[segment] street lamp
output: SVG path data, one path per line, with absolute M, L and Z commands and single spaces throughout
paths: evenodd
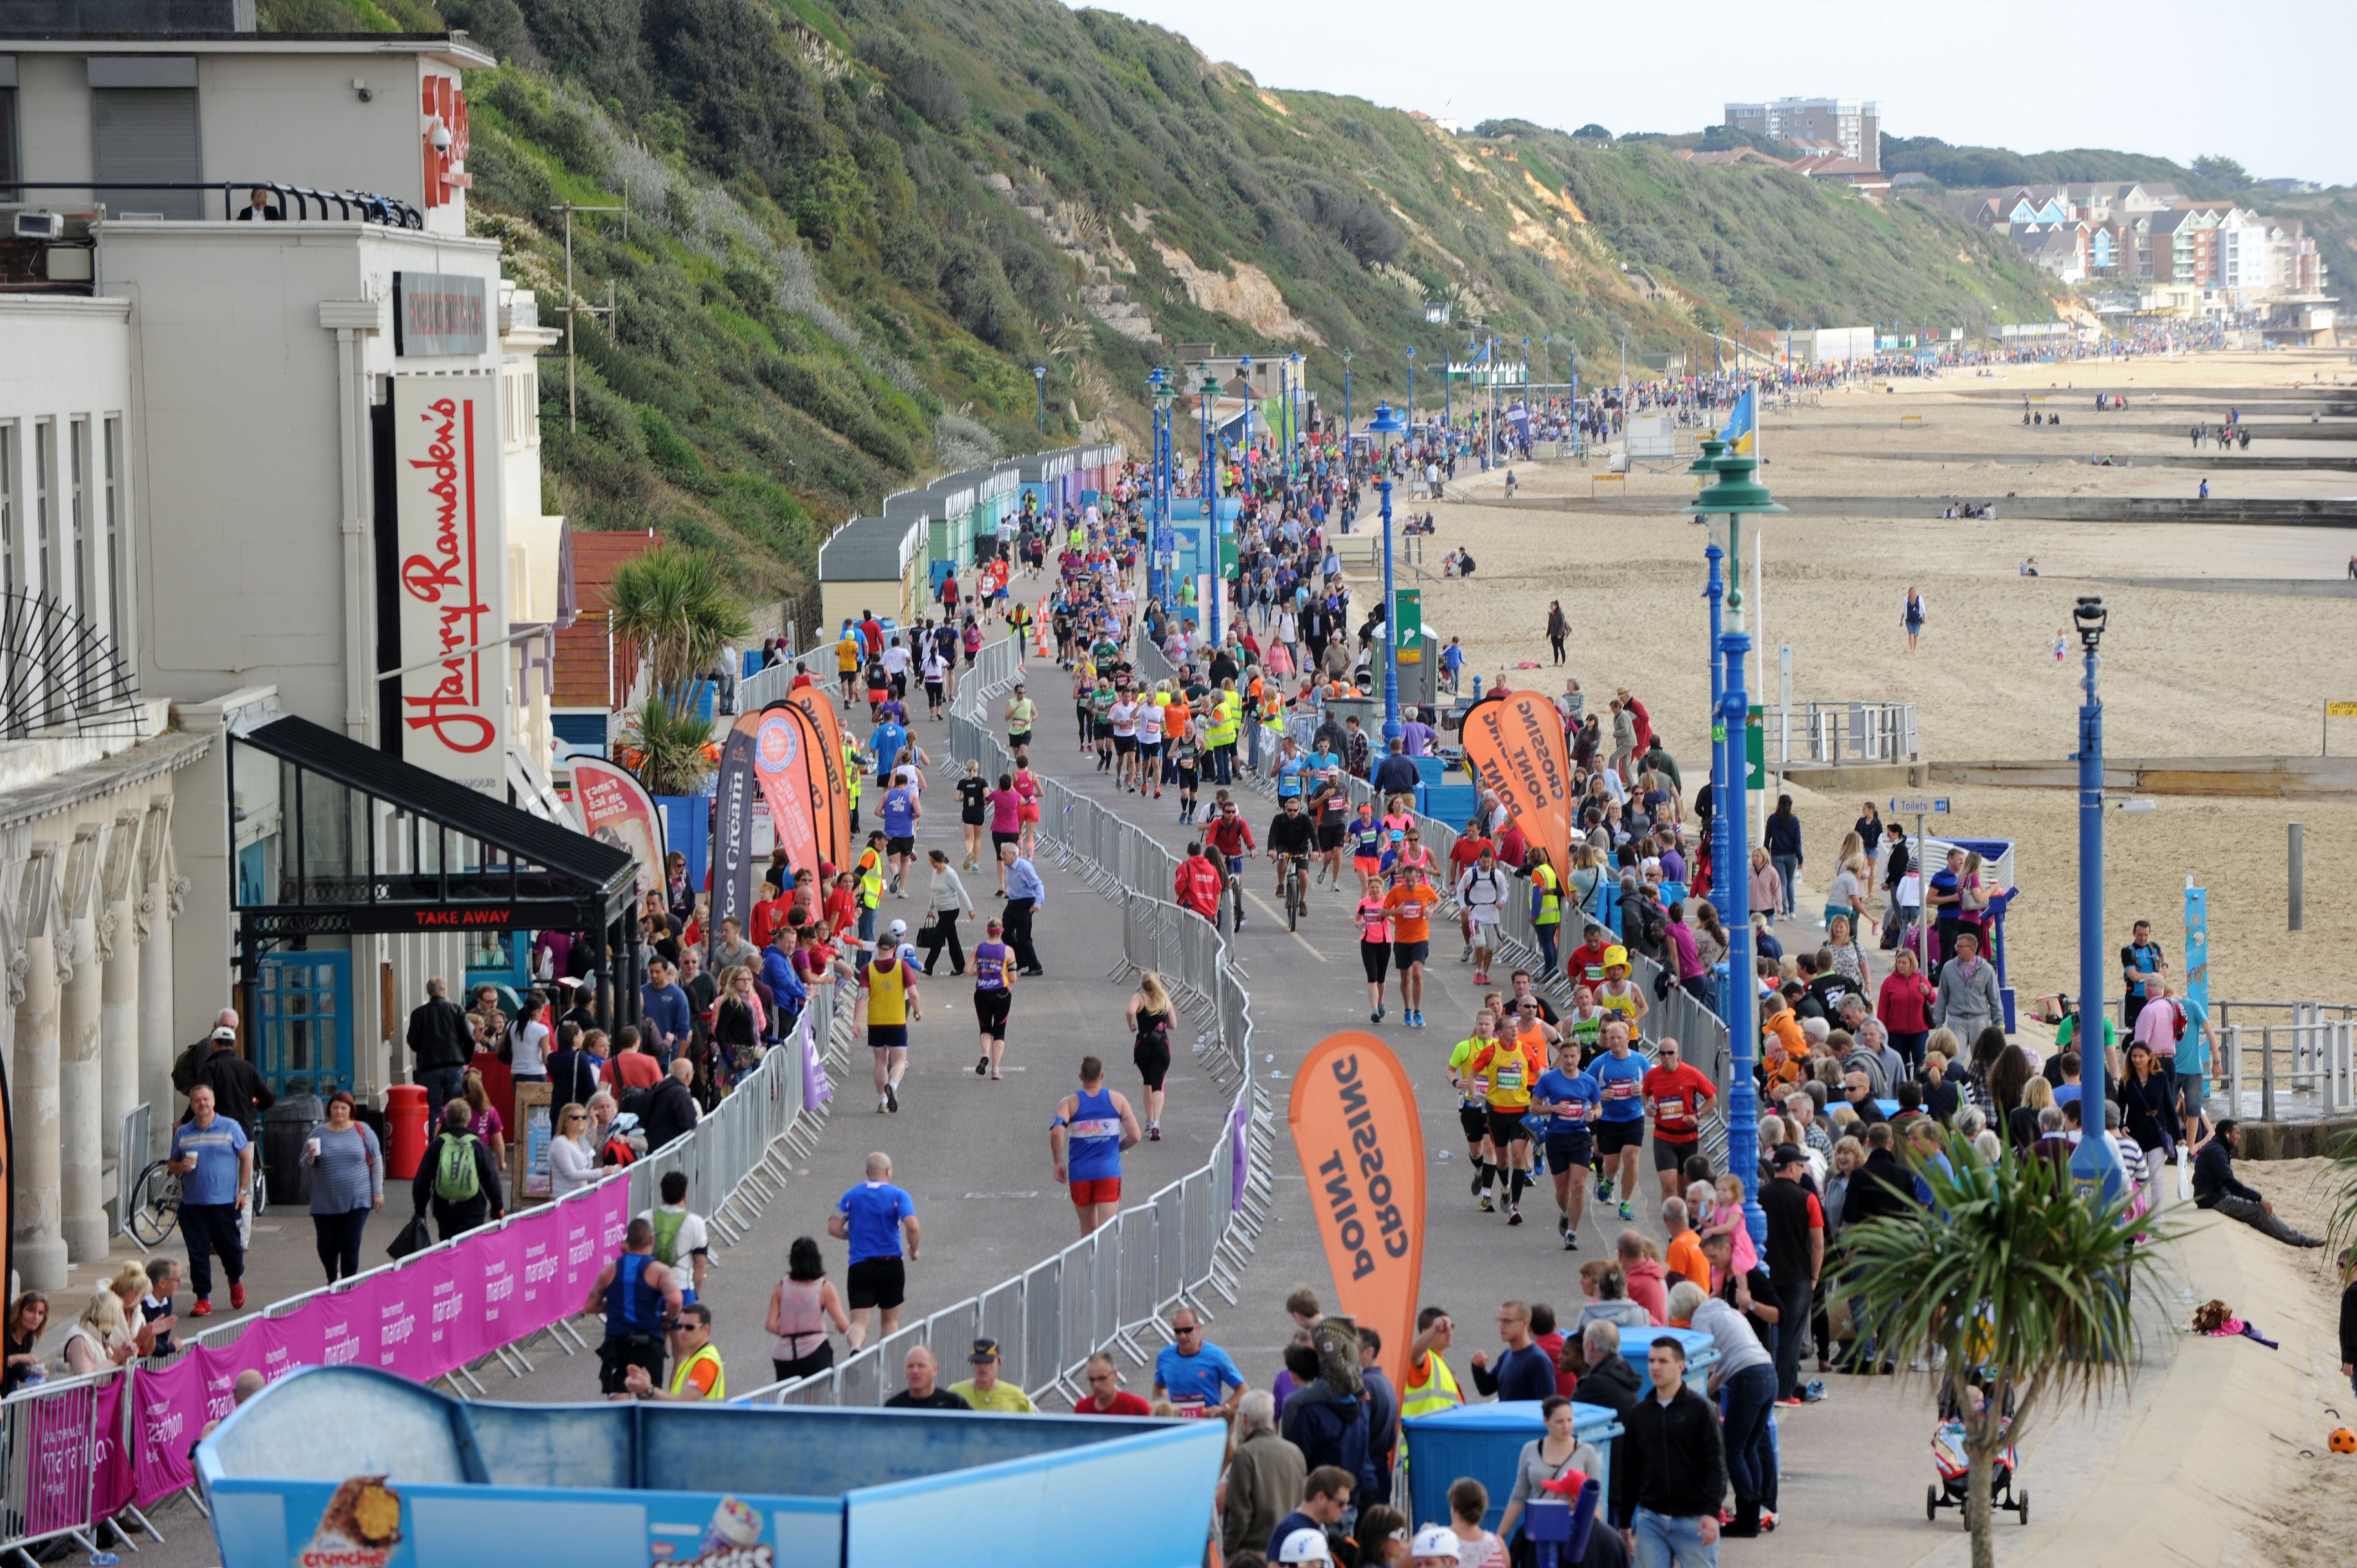
M 1383 693 L 1385 716 L 1383 730 L 1385 751 L 1405 736 L 1399 712 L 1396 662 L 1397 628 L 1394 576 L 1393 541 L 1392 479 L 1387 469 L 1379 469 L 1379 487 L 1383 529 Z M 1386 403 L 1380 403 L 1370 426 L 1370 435 L 1385 446 L 1406 428 Z
M 1044 435 L 1044 379 L 1047 369 L 1043 366 L 1036 366 L 1032 369 L 1038 398 L 1037 424 L 1039 433 Z
M 1254 436 L 1253 431 L 1254 400 L 1252 392 L 1250 376 L 1252 362 L 1248 354 L 1240 354 L 1238 361 L 1238 378 L 1243 389 L 1243 411 L 1242 434 L 1243 451 L 1243 478 L 1245 497 L 1249 498 L 1253 492 L 1252 459 Z
M 1171 406 L 1172 386 L 1164 368 L 1157 366 L 1149 373 L 1153 447 L 1152 470 L 1153 501 L 1153 534 L 1148 542 L 1148 599 L 1158 605 L 1164 600 L 1166 590 L 1163 553 L 1169 525 L 1170 463 L 1172 455 Z
M 1206 361 L 1198 363 L 1197 369 L 1203 378 L 1197 391 L 1200 401 L 1200 434 L 1202 460 L 1201 493 L 1205 503 L 1203 515 L 1207 522 L 1206 538 L 1216 533 L 1216 507 L 1218 489 L 1213 435 L 1214 403 L 1221 390 Z
M 2083 651 L 2083 700 L 2079 714 L 2080 986 L 2078 1025 L 2073 1037 L 2082 1061 L 2083 1092 L 2090 1119 L 2104 1104 L 2105 1063 L 2102 1026 L 2108 974 L 2104 954 L 2104 870 L 2103 710 L 2097 692 L 2098 647 L 2108 619 L 2101 596 L 2084 596 L 2077 598 L 2072 618 Z M 2109 1203 L 2122 1195 L 2126 1176 L 2118 1154 L 2098 1119 L 2084 1129 L 2070 1165 L 2074 1190 L 2100 1203 Z
M 1766 1240 L 1766 1219 L 1758 1203 L 1758 1093 L 1753 1079 L 1758 980 L 1749 922 L 1748 866 L 1739 865 L 1747 821 L 1749 695 L 1745 689 L 1744 661 L 1751 645 L 1740 588 L 1740 521 L 1746 515 L 1784 512 L 1756 478 L 1757 460 L 1748 455 L 1726 454 L 1713 460 L 1718 481 L 1700 492 L 1687 510 L 1697 516 L 1727 515 L 1727 559 L 1731 581 L 1724 600 L 1734 626 L 1719 632 L 1717 647 L 1723 679 L 1713 725 L 1714 878 L 1723 888 L 1729 968 L 1726 1015 L 1731 1047 L 1727 1166 L 1745 1182 L 1747 1223 L 1757 1244 Z
M 1351 412 L 1351 362 L 1353 357 L 1353 351 L 1346 347 L 1341 352 L 1345 373 L 1344 380 L 1345 412 L 1343 454 L 1344 476 L 1348 477 L 1351 470 L 1351 439 L 1352 429 Z
M 1295 403 L 1303 388 L 1302 356 L 1297 349 L 1289 355 L 1287 363 L 1290 367 L 1290 388 L 1282 406 L 1286 429 L 1286 473 L 1288 482 L 1295 477 L 1296 448 L 1298 443 L 1298 424 Z
M 1407 362 L 1408 393 L 1407 424 L 1412 434 L 1415 415 L 1414 385 L 1415 366 L 1417 350 L 1413 345 L 1405 349 Z

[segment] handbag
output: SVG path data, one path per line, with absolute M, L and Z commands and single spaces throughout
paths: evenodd
M 413 1215 L 387 1247 L 387 1255 L 397 1262 L 434 1245 L 428 1219 L 425 1211 L 420 1209 Z

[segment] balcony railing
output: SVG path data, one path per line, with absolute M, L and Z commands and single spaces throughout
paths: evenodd
M 280 218 L 296 220 L 356 220 L 399 228 L 423 229 L 423 214 L 415 208 L 397 199 L 358 190 L 328 191 L 269 180 L 97 182 L 86 181 L 13 181 L 0 184 L 0 204 L 26 205 L 24 193 L 42 191 L 145 194 L 171 192 L 219 192 L 221 198 L 221 220 L 233 220 L 254 189 L 268 192 L 274 200 Z

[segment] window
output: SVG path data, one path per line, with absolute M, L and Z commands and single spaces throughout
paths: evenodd
M 68 479 L 67 516 L 70 543 L 70 584 L 75 611 L 86 618 L 92 600 L 89 577 L 90 553 L 87 544 L 89 529 L 88 478 L 90 473 L 89 423 L 87 416 L 70 420 L 68 434 L 67 474 Z
M 123 623 L 122 545 L 123 504 L 121 473 L 122 421 L 120 415 L 109 415 L 103 424 L 102 450 L 104 497 L 105 632 L 121 652 Z
M 32 472 L 33 558 L 28 570 L 28 585 L 38 595 L 48 596 L 52 586 L 51 554 L 51 517 L 53 476 L 55 467 L 55 428 L 53 420 L 38 420 L 34 428 Z
M 17 427 L 14 423 L 0 425 L 0 589 L 12 594 L 16 588 L 16 536 L 17 505 L 16 478 L 19 468 L 16 454 Z
M 0 198 L 14 199 L 15 193 L 7 188 L 9 181 L 22 177 L 17 166 L 16 90 L 12 83 L 0 86 Z

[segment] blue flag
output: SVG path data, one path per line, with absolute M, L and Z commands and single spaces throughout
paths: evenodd
M 1756 388 L 1747 390 L 1733 409 L 1727 425 L 1720 433 L 1720 439 L 1727 444 L 1727 449 L 1731 454 L 1749 455 L 1754 447 L 1756 436 Z

